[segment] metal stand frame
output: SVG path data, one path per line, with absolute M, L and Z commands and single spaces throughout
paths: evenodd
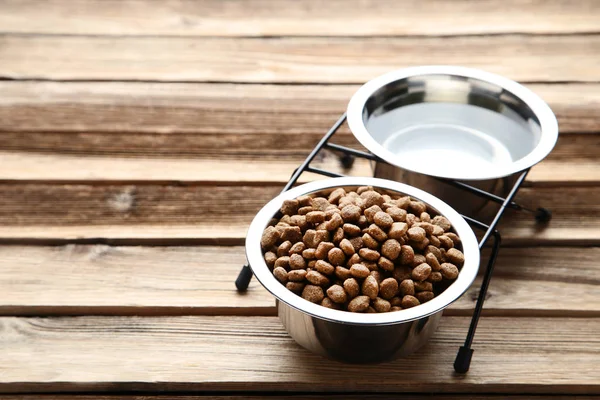
M 536 221 L 543 223 L 548 222 L 551 218 L 551 213 L 548 209 L 540 208 L 536 210 L 528 209 L 513 201 L 513 199 L 527 176 L 529 168 L 521 173 L 508 195 L 504 198 L 456 180 L 440 179 L 444 182 L 486 199 L 500 204 L 500 208 L 492 221 L 489 225 L 467 216 L 462 215 L 473 227 L 485 232 L 479 244 L 480 251 L 493 235 L 492 250 L 484 273 L 483 279 L 464 345 L 459 348 L 454 364 L 455 371 L 459 373 L 466 373 L 469 369 L 473 353 L 472 344 L 498 254 L 501 242 L 501 235 L 496 228 L 506 209 L 510 208 L 534 213 Z M 297 181 L 301 174 L 305 172 L 310 172 L 329 177 L 341 177 L 345 175 L 309 166 L 311 162 L 322 149 L 329 149 L 339 154 L 340 161 L 344 167 L 350 168 L 356 156 L 358 157 L 377 162 L 386 162 L 372 154 L 328 142 L 346 120 L 346 114 L 344 113 L 313 149 L 304 161 L 294 172 L 282 192 L 289 190 Z M 235 282 L 238 291 L 242 292 L 246 290 L 252 278 L 252 272 L 249 266 L 244 265 Z

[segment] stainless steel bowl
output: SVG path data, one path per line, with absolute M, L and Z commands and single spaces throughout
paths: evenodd
M 530 90 L 515 82 L 497 75 L 474 69 L 450 66 L 426 66 L 396 70 L 367 82 L 351 98 L 347 110 L 348 124 L 356 139 L 370 151 L 388 163 L 378 163 L 375 167 L 375 176 L 399 181 L 422 188 L 448 202 L 462 213 L 477 214 L 486 203 L 482 200 L 431 177 L 469 181 L 470 184 L 503 196 L 511 188 L 517 173 L 534 165 L 546 157 L 555 145 L 558 135 L 557 120 L 548 105 Z
M 480 255 L 475 235 L 464 219 L 447 204 L 428 193 L 407 185 L 382 179 L 363 177 L 349 177 L 316 181 L 299 186 L 281 194 L 262 208 L 251 223 L 246 240 L 246 255 L 255 277 L 277 300 L 278 314 L 288 333 L 301 345 L 309 350 L 327 357 L 347 362 L 379 362 L 410 354 L 425 344 L 436 329 L 443 310 L 462 295 L 472 283 L 478 271 Z M 262 234 L 271 219 L 279 210 L 284 200 L 330 188 L 366 186 L 367 185 L 409 195 L 424 202 L 433 210 L 449 219 L 462 241 L 465 262 L 456 281 L 437 297 L 419 306 L 401 311 L 377 314 L 362 314 L 330 309 L 310 302 L 296 295 L 276 280 L 263 259 L 260 242 Z

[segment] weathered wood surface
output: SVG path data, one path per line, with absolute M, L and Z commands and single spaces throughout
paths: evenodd
M 0 279 L 0 315 L 189 315 L 276 315 L 274 299 L 255 279 L 245 294 L 237 294 L 233 282 L 241 267 L 246 261 L 243 247 L 114 247 L 103 245 L 70 245 L 55 247 L 13 246 L 0 246 L 0 261 L 2 268 Z M 600 282 L 600 248 L 536 247 L 532 248 L 502 248 L 485 305 L 484 315 L 546 316 L 561 317 L 584 316 L 600 316 L 600 300 L 597 292 Z M 471 315 L 480 285 L 479 278 L 468 292 L 446 311 L 446 315 Z

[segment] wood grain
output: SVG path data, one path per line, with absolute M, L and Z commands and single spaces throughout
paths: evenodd
M 0 131 L 7 133 L 23 132 L 28 134 L 39 132 L 58 134 L 78 133 L 155 134 L 158 141 L 155 152 L 164 146 L 169 150 L 175 140 L 168 143 L 157 135 L 202 134 L 210 144 L 217 140 L 246 147 L 251 151 L 262 145 L 268 151 L 276 142 L 277 136 L 267 142 L 264 138 L 273 135 L 288 137 L 294 134 L 294 141 L 301 147 L 313 144 L 312 140 L 323 135 L 345 110 L 349 99 L 360 85 L 302 85 L 171 83 L 117 82 L 56 82 L 0 81 Z M 600 132 L 600 83 L 525 84 L 548 103 L 558 118 L 561 133 Z M 71 135 L 61 143 L 52 143 L 62 150 L 69 146 L 69 142 L 79 143 L 78 135 Z M 349 132 L 344 126 L 339 135 L 344 142 L 351 143 Z M 104 148 L 106 143 L 96 136 L 89 143 Z M 190 145 L 186 135 L 175 138 L 183 142 L 182 148 Z M 126 143 L 136 148 L 147 142 L 142 135 L 138 144 Z M 3 140 L 4 145 L 12 142 L 12 138 Z M 310 137 L 311 143 L 307 145 L 304 136 Z M 42 135 L 30 139 L 43 140 Z M 14 146 L 22 145 L 21 141 L 15 141 Z M 117 142 L 126 140 L 112 137 Z
M 280 2 L 260 0 L 223 2 L 218 0 L 196 2 L 188 0 L 172 0 L 156 2 L 146 0 L 108 1 L 91 0 L 13 1 L 3 0 L 0 4 L 0 26 L 4 32 L 59 34 L 118 35 L 261 36 L 268 35 L 339 36 L 388 35 L 449 35 L 507 33 L 513 32 L 548 33 L 599 32 L 600 13 L 593 0 L 573 2 L 564 0 L 542 1 L 524 1 L 514 0 L 503 2 L 502 6 L 491 0 L 474 2 L 464 1 L 431 1 L 423 2 L 415 0 L 393 1 L 344 1 L 338 0 L 323 2 L 316 0 L 289 1 L 282 7 Z
M 244 247 L 114 247 L 103 245 L 68 245 L 55 247 L 19 246 L 0 246 L 0 262 L 2 269 L 0 276 L 0 314 L 7 315 L 276 315 L 274 299 L 256 280 L 252 281 L 247 292 L 239 295 L 233 283 L 241 267 L 246 261 Z M 600 248 L 535 247 L 531 248 L 502 248 L 485 305 L 484 315 L 513 315 L 519 317 L 544 316 L 562 317 L 583 316 L 600 316 L 600 302 L 597 297 L 600 283 Z M 465 294 L 446 311 L 445 315 L 471 315 L 481 282 L 479 278 Z
M 455 375 L 452 366 L 457 348 L 463 341 L 469 319 L 464 317 L 444 317 L 437 332 L 427 346 L 412 356 L 395 362 L 373 366 L 343 365 L 312 354 L 294 344 L 275 317 L 66 317 L 62 318 L 0 318 L 2 351 L 0 355 L 0 391 L 42 391 L 47 392 L 87 390 L 276 390 L 313 391 L 326 390 L 372 392 L 395 391 L 420 392 L 442 391 L 446 392 L 565 393 L 591 394 L 599 392 L 600 373 L 597 367 L 600 345 L 597 332 L 600 327 L 600 319 L 534 318 L 483 318 L 480 322 L 474 346 L 475 354 L 469 374 L 463 376 Z
M 521 81 L 554 82 L 574 81 L 581 82 L 600 82 L 600 71 L 597 67 L 600 53 L 600 35 L 543 36 L 515 35 L 475 37 L 414 38 L 406 37 L 376 38 L 251 38 L 127 37 L 36 36 L 6 35 L 0 37 L 0 78 L 12 79 L 89 80 L 124 80 L 244 82 L 359 83 L 401 67 L 435 64 L 460 65 L 479 68 Z
M 66 241 L 90 241 L 103 243 L 176 244 L 192 243 L 196 244 L 217 243 L 241 244 L 251 221 L 257 211 L 281 190 L 281 185 L 275 184 L 246 185 L 207 184 L 186 186 L 178 185 L 134 185 L 120 184 L 90 185 L 84 184 L 22 183 L 0 183 L 0 240 L 4 242 L 59 243 Z M 538 244 L 600 244 L 600 207 L 596 199 L 600 197 L 600 186 L 560 189 L 549 187 L 522 188 L 518 196 L 519 202 L 528 207 L 544 206 L 553 210 L 554 218 L 548 226 L 536 225 L 531 215 L 524 213 L 509 213 L 501 226 L 504 243 L 522 246 Z

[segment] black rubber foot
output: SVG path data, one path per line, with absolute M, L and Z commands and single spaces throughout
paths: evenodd
M 454 368 L 457 373 L 465 374 L 469 370 L 472 357 L 474 351 L 472 349 L 461 346 L 457 354 L 454 364 Z
M 535 213 L 535 218 L 538 223 L 545 223 L 549 222 L 552 218 L 552 213 L 549 209 L 541 207 L 539 209 L 538 207 Z
M 247 265 L 245 265 L 240 272 L 235 282 L 235 283 L 237 290 L 241 292 L 246 291 L 252 278 L 253 274 L 251 268 Z
M 352 168 L 353 165 L 355 160 L 355 157 L 349 154 L 343 154 L 338 157 L 343 168 L 348 169 Z

